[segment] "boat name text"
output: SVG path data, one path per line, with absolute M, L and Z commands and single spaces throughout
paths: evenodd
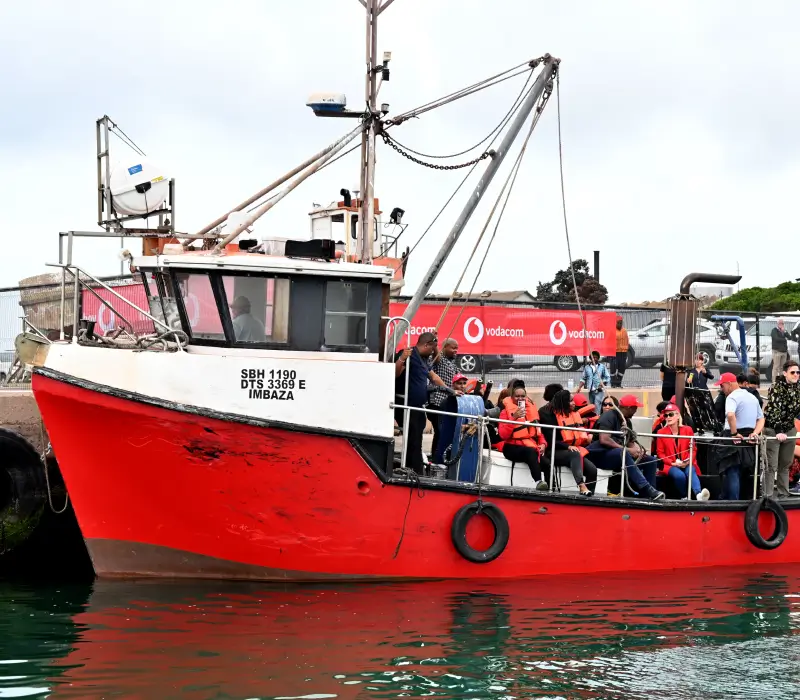
M 296 370 L 281 369 L 273 370 L 255 369 L 241 369 L 240 384 L 242 390 L 248 391 L 248 398 L 252 399 L 273 400 L 294 400 L 294 391 L 306 389 L 306 379 L 298 379 Z

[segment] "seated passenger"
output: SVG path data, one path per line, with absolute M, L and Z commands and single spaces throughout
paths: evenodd
M 576 410 L 569 391 L 561 390 L 552 398 L 550 407 L 541 409 L 541 420 L 543 424 L 560 426 L 555 433 L 555 444 L 553 445 L 553 430 L 544 430 L 552 466 L 569 466 L 581 494 L 587 496 L 593 495 L 596 481 L 597 469 L 587 457 L 588 452 L 587 448 L 592 438 L 590 433 L 571 430 L 576 427 L 583 427 L 582 418 Z M 588 478 L 591 488 L 587 485 L 585 476 Z M 576 398 L 586 398 L 577 393 Z
M 680 414 L 676 405 L 672 404 L 667 404 L 662 413 L 666 425 L 657 431 L 657 454 L 663 465 L 663 471 L 672 481 L 681 498 L 687 498 L 688 485 L 687 480 L 691 478 L 691 490 L 695 499 L 701 501 L 709 500 L 710 494 L 708 490 L 701 487 L 699 476 L 700 472 L 695 460 L 696 454 L 692 452 L 692 447 L 690 437 L 695 434 L 690 427 L 682 425 Z
M 526 425 L 517 426 L 507 422 L 501 422 L 498 428 L 501 440 L 503 440 L 502 452 L 504 457 L 513 462 L 522 462 L 528 465 L 532 477 L 536 484 L 536 489 L 542 491 L 549 490 L 548 482 L 543 479 L 541 459 L 546 449 L 546 440 L 539 428 Z M 516 380 L 511 391 L 511 395 L 504 399 L 500 416 L 500 421 L 512 421 L 524 423 L 539 423 L 539 415 L 537 409 L 527 396 L 524 384 L 521 380 Z
M 264 324 L 253 316 L 251 314 L 251 302 L 246 296 L 237 296 L 230 305 L 231 316 L 236 340 L 243 342 L 266 342 L 266 334 Z
M 616 396 L 606 396 L 601 405 L 602 410 L 601 415 L 605 413 L 610 410 L 615 410 L 619 408 L 620 403 Z
M 591 460 L 597 468 L 612 471 L 619 471 L 624 460 L 628 483 L 640 496 L 655 500 L 665 499 L 665 494 L 655 488 L 657 461 L 654 457 L 647 455 L 642 447 L 633 438 L 632 419 L 638 407 L 642 407 L 635 395 L 624 395 L 619 402 L 619 407 L 605 409 L 594 427 L 599 430 L 610 431 L 623 435 L 604 433 L 596 434 L 588 449 Z

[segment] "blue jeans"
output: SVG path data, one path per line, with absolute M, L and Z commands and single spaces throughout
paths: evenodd
M 633 489 L 639 492 L 647 492 L 650 486 L 655 489 L 658 461 L 655 457 L 647 455 L 641 459 L 638 466 L 628 451 L 622 447 L 609 449 L 600 445 L 599 442 L 594 442 L 589 445 L 590 459 L 597 468 L 610 471 L 619 471 L 622 461 L 622 453 L 625 452 L 625 464 L 628 481 Z
M 674 466 L 669 469 L 668 475 L 678 492 L 682 498 L 687 496 L 687 480 L 691 474 L 691 486 L 693 494 L 698 494 L 702 489 L 699 479 L 695 471 L 693 466 L 679 467 Z
M 595 391 L 589 391 L 588 395 L 590 403 L 594 404 L 598 415 L 602 414 L 602 404 L 604 397 L 604 390 L 599 390 Z
M 739 500 L 740 492 L 740 475 L 741 465 L 736 464 L 730 467 L 723 472 L 721 493 L 719 497 L 723 500 Z

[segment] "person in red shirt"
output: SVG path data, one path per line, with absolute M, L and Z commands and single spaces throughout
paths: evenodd
M 528 425 L 516 425 L 510 422 L 499 422 L 498 427 L 499 435 L 503 442 L 502 451 L 504 457 L 513 462 L 523 462 L 528 465 L 531 475 L 536 484 L 536 489 L 542 491 L 549 490 L 549 484 L 543 479 L 541 460 L 547 445 L 546 439 L 539 428 Z M 503 400 L 500 421 L 513 421 L 517 423 L 540 423 L 538 410 L 527 396 L 525 385 L 521 380 L 516 380 L 511 391 L 511 395 Z
M 680 412 L 675 404 L 668 403 L 661 414 L 666 426 L 657 431 L 657 455 L 663 466 L 663 471 L 672 481 L 677 491 L 685 498 L 688 490 L 688 479 L 691 479 L 691 489 L 695 500 L 706 501 L 711 497 L 709 491 L 701 486 L 699 479 L 700 473 L 695 461 L 696 455 L 692 451 L 692 443 L 690 439 L 694 434 L 692 428 L 682 425 Z

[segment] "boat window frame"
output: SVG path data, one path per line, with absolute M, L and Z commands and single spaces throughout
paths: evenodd
M 328 351 L 337 352 L 365 352 L 368 348 L 369 337 L 370 303 L 373 287 L 369 280 L 349 277 L 332 277 L 325 281 L 322 295 L 323 341 Z M 327 307 L 327 291 L 330 283 L 360 283 L 366 285 L 365 296 L 365 308 L 364 312 L 356 311 L 329 311 Z M 325 335 L 328 315 L 339 317 L 359 317 L 364 319 L 364 344 L 341 344 L 329 345 L 326 341 Z
M 178 303 L 179 313 L 184 330 L 190 338 L 190 343 L 198 346 L 249 349 L 297 350 L 292 343 L 292 320 L 291 313 L 287 313 L 287 340 L 259 342 L 241 341 L 236 339 L 224 284 L 224 277 L 248 277 L 266 280 L 286 279 L 290 284 L 289 295 L 290 309 L 293 284 L 296 279 L 294 275 L 244 271 L 240 270 L 204 270 L 169 267 L 169 275 Z M 204 274 L 209 278 L 217 309 L 225 335 L 224 339 L 199 338 L 193 335 L 182 295 L 179 290 L 177 274 Z

